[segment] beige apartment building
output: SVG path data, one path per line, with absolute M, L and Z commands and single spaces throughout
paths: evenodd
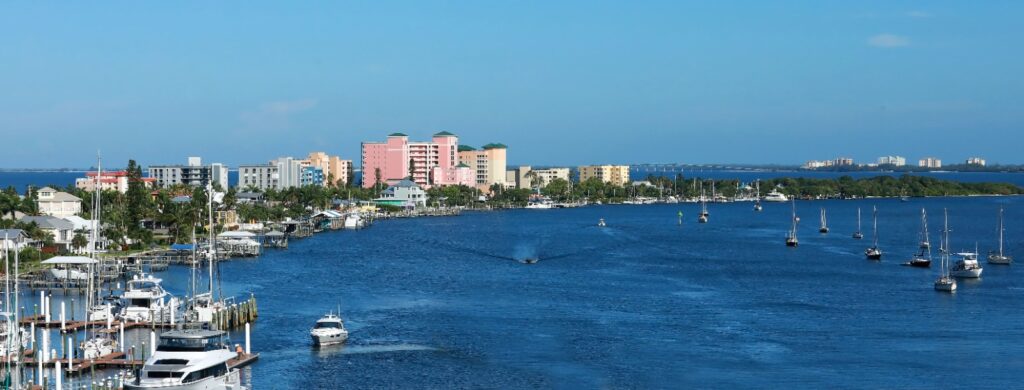
M 591 166 L 579 166 L 579 180 L 582 182 L 592 178 L 596 178 L 606 183 L 614 185 L 623 186 L 630 182 L 629 169 L 631 168 L 627 165 L 595 165 Z
M 341 186 L 347 185 L 350 177 L 353 171 L 353 165 L 351 160 L 344 160 L 337 156 L 330 156 L 323 152 L 313 152 L 308 155 L 307 161 L 309 166 L 315 167 L 321 169 L 323 173 L 324 185 L 331 184 L 327 182 L 333 180 L 333 182 Z
M 480 150 L 465 145 L 461 145 L 458 152 L 459 162 L 468 166 L 474 171 L 476 187 L 483 191 L 488 191 L 492 185 L 499 184 L 506 187 L 507 146 L 499 143 L 492 143 L 483 146 Z

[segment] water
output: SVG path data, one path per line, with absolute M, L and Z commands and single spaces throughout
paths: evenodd
M 920 208 L 928 208 L 933 242 L 937 244 L 943 206 L 949 208 L 953 250 L 995 248 L 997 209 L 1006 206 L 1008 252 L 1023 260 L 1024 197 L 974 197 L 798 202 L 801 246 L 794 249 L 783 246 L 791 206 L 769 203 L 757 214 L 748 203 L 710 205 L 711 223 L 696 224 L 697 205 L 600 206 L 574 209 L 468 213 L 461 216 L 383 221 L 362 231 L 326 232 L 256 258 L 222 263 L 224 290 L 231 294 L 256 293 L 262 314 L 253 327 L 253 348 L 262 358 L 244 373 L 255 389 L 405 387 L 442 388 L 618 388 L 763 387 L 918 388 L 929 387 L 1016 388 L 1024 365 L 1024 303 L 1021 265 L 986 267 L 981 280 L 961 280 L 956 295 L 937 293 L 931 286 L 939 271 L 899 266 L 915 252 Z M 307 330 L 321 314 L 340 306 L 351 335 L 346 346 L 318 350 L 310 347 Z M 881 263 L 864 260 L 863 251 L 870 243 L 870 207 L 879 207 L 880 247 L 886 252 Z M 184 293 L 188 269 L 174 266 L 160 275 L 173 293 Z M 852 240 L 857 207 L 864 208 L 865 240 Z M 832 234 L 817 234 L 818 208 L 827 207 Z M 532 266 L 515 261 L 534 256 L 541 260 Z M 679 210 L 685 213 L 683 227 L 676 224 Z M 594 226 L 600 217 L 609 223 L 605 229 Z

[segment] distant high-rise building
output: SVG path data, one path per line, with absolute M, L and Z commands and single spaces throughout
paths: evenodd
M 344 160 L 337 156 L 330 156 L 323 152 L 311 152 L 307 158 L 311 166 L 319 168 L 323 173 L 323 185 L 334 184 L 341 186 L 347 185 L 353 173 L 353 166 L 351 160 Z
M 204 166 L 200 157 L 187 157 L 188 165 L 157 165 L 148 167 L 148 177 L 156 179 L 156 186 L 164 188 L 182 184 L 197 187 L 202 187 L 211 182 L 218 184 L 222 188 L 228 188 L 228 182 L 227 167 L 219 163 L 212 164 L 209 166 Z
M 278 181 L 279 177 L 277 164 L 261 164 L 239 165 L 239 180 L 238 187 L 242 189 L 254 188 L 261 190 L 265 190 L 273 188 L 278 188 Z
M 844 157 L 840 157 L 835 159 L 833 164 L 836 166 L 853 166 L 855 161 L 851 158 Z
M 890 165 L 898 167 L 906 165 L 906 159 L 901 156 L 885 156 L 878 158 L 878 165 Z
M 930 157 L 926 157 L 919 160 L 919 167 L 928 168 L 941 168 L 942 164 L 941 160 L 936 158 Z
M 982 158 L 978 157 L 971 157 L 966 160 L 966 164 L 969 165 L 982 166 L 986 166 L 986 160 Z
M 630 182 L 629 171 L 630 167 L 627 165 L 595 165 L 593 166 L 581 166 L 578 168 L 579 172 L 579 179 L 581 182 L 589 180 L 591 178 L 595 178 L 609 184 L 623 186 Z

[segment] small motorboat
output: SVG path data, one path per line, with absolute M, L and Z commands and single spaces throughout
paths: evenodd
M 313 328 L 310 331 L 310 335 L 315 346 L 323 346 L 344 343 L 347 339 L 348 333 L 344 326 L 342 319 L 338 316 L 332 313 L 328 313 L 317 321 Z
M 597 226 L 600 227 L 606 227 L 606 223 L 604 219 L 602 218 L 600 218 L 598 223 Z
M 533 264 L 537 263 L 539 259 L 537 258 L 525 258 L 523 261 L 524 264 Z
M 114 339 L 97 335 L 97 336 L 85 341 L 81 343 L 81 347 L 85 359 L 96 359 L 113 353 L 118 350 L 118 343 Z

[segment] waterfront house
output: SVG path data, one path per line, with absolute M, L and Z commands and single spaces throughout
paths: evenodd
M 6 249 L 11 250 L 20 250 L 29 245 L 31 241 L 26 233 L 20 229 L 0 229 L 0 250 Z
M 407 208 L 426 207 L 427 193 L 417 184 L 408 179 L 404 179 L 389 187 L 381 193 L 381 197 L 374 200 L 377 204 L 397 206 Z
M 21 222 L 28 223 L 34 223 L 44 232 L 51 236 L 54 242 L 58 247 L 62 247 L 66 249 L 70 248 L 71 242 L 74 236 L 74 224 L 64 219 L 46 215 L 41 216 L 26 216 L 21 219 Z
M 64 192 L 56 190 L 50 187 L 43 187 L 37 191 L 37 203 L 40 214 L 61 218 L 76 215 L 82 211 L 82 200 L 74 195 Z

